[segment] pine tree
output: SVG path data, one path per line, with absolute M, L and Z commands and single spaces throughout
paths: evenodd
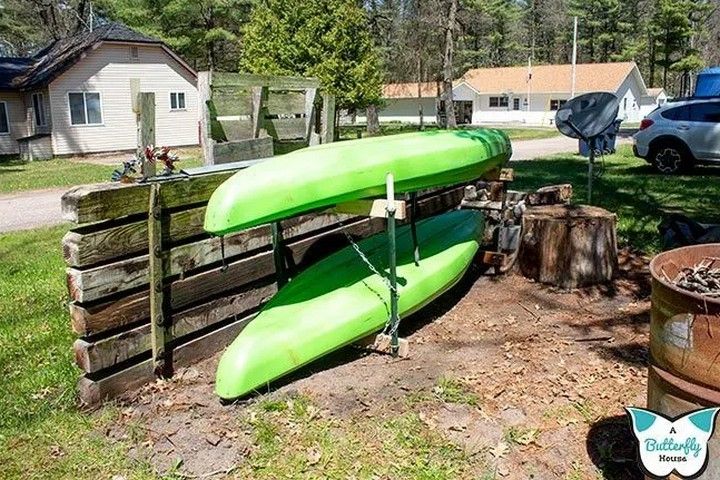
M 318 77 L 325 88 L 335 95 L 337 107 L 352 110 L 361 109 L 380 101 L 382 78 L 379 59 L 368 31 L 366 14 L 354 0 L 269 0 L 254 8 L 249 22 L 244 31 L 244 47 L 240 64 L 241 70 L 253 73 Z

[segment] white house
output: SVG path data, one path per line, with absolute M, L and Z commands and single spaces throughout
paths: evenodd
M 471 69 L 454 82 L 453 95 L 458 123 L 473 124 L 515 122 L 536 125 L 552 125 L 556 110 L 571 97 L 572 83 L 572 65 L 535 65 L 529 70 L 527 66 Z M 638 121 L 667 97 L 662 91 L 649 92 L 634 61 L 618 63 L 580 64 L 576 66 L 575 95 L 599 90 L 614 93 L 620 100 L 619 118 L 629 121 Z M 435 122 L 436 101 L 441 87 L 435 83 L 386 84 L 383 91 L 385 105 L 379 116 L 381 122 L 398 121 L 418 124 L 420 106 L 425 122 Z M 364 121 L 364 117 L 358 117 L 358 121 Z
M 137 147 L 136 115 L 132 108 L 134 95 L 138 92 L 155 92 L 156 144 L 166 146 L 198 145 L 198 116 L 196 72 L 159 40 L 148 37 L 117 23 L 108 23 L 88 32 L 54 42 L 30 58 L 0 58 L 0 155 L 20 153 L 29 158 L 46 158 L 56 155 L 80 154 L 109 151 L 131 150 Z

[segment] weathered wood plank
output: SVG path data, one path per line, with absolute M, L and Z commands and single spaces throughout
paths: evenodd
M 240 141 L 253 138 L 253 124 L 252 120 L 248 118 L 249 119 L 222 119 L 218 121 L 222 127 L 226 137 L 227 141 L 233 142 L 234 141 Z
M 142 286 L 148 282 L 148 255 L 146 254 L 95 267 L 83 269 L 71 267 L 67 272 L 68 289 L 72 300 L 83 303 L 94 301 L 103 297 Z M 220 238 L 216 237 L 207 238 L 196 242 L 172 248 L 168 255 L 166 276 L 179 275 L 222 260 L 222 242 L 226 258 L 231 257 L 269 246 L 271 242 L 270 228 L 267 224 Z M 289 238 L 308 233 L 333 225 L 339 220 L 350 218 L 330 213 L 321 215 L 315 214 L 306 215 L 283 222 L 283 227 Z
M 270 89 L 267 102 L 268 114 L 273 115 L 298 114 L 303 114 L 305 111 L 305 93 L 301 91 L 279 91 Z
M 75 187 L 64 194 L 62 198 L 62 213 L 64 219 L 80 224 L 102 221 L 140 213 L 146 214 L 149 198 L 150 184 L 98 184 Z M 164 182 L 161 198 L 163 205 L 167 208 L 171 208 L 198 203 L 206 202 L 217 186 L 231 176 L 234 172 L 218 172 L 216 173 L 182 179 L 176 179 Z
M 305 118 L 300 117 L 298 118 L 285 118 L 265 119 L 265 126 L 269 135 L 279 140 L 291 140 L 304 139 L 306 135 L 306 123 Z
M 323 103 L 321 117 L 321 130 L 320 135 L 321 139 L 321 143 L 329 143 L 334 141 L 335 115 L 335 97 L 327 92 L 322 92 L 322 99 Z
M 204 165 L 210 165 L 214 164 L 212 156 L 212 149 L 214 141 L 211 137 L 211 122 L 210 113 L 207 102 L 211 101 L 211 71 L 198 72 L 198 106 L 201 110 L 200 115 L 200 140 L 203 153 Z
M 218 295 L 224 291 L 231 291 L 274 272 L 272 256 L 271 252 L 262 252 L 249 258 L 244 258 L 228 264 L 228 270 L 223 272 L 218 268 L 174 282 L 171 288 L 172 309 L 178 310 L 209 295 Z M 147 290 L 128 295 L 118 300 L 87 306 L 71 302 L 70 311 L 74 331 L 80 335 L 93 335 L 101 332 L 146 320 L 150 314 Z M 464 187 L 458 187 L 420 199 L 418 203 L 418 216 L 422 217 L 435 214 L 456 207 L 463 198 Z M 299 263 L 317 239 L 329 234 L 338 234 L 342 229 L 335 229 L 308 240 L 301 245 L 289 241 L 289 248 L 293 253 L 294 260 Z M 289 235 L 291 226 L 284 226 L 285 233 Z M 379 219 L 378 232 L 384 223 Z M 268 227 L 266 235 L 270 235 Z M 322 253 L 330 253 L 329 249 Z M 350 225 L 349 220 L 344 223 Z
M 153 368 L 151 359 L 147 359 L 124 370 L 118 372 L 107 377 L 94 379 L 86 376 L 81 377 L 78 383 L 78 390 L 81 401 L 87 405 L 94 406 L 105 400 L 115 397 L 123 393 L 141 386 L 154 380 Z M 212 355 L 224 348 L 233 340 L 254 316 L 247 316 L 205 335 L 178 346 L 172 351 L 173 363 L 176 368 L 188 366 Z
M 273 278 L 267 278 L 264 284 L 255 284 L 240 292 L 176 313 L 172 315 L 172 326 L 169 331 L 170 340 L 176 340 L 191 333 L 215 324 L 233 316 L 244 316 L 260 307 L 277 291 Z M 74 348 L 76 363 L 84 372 L 93 373 L 142 354 L 151 349 L 151 326 L 147 323 L 129 330 L 92 342 L 82 339 L 75 340 Z
M 105 262 L 139 252 L 148 251 L 148 232 L 146 219 L 134 222 L 99 230 L 87 227 L 69 231 L 64 237 L 62 242 L 64 259 L 69 266 L 80 267 Z M 203 224 L 206 206 L 171 213 L 163 217 L 163 237 L 166 241 L 174 244 L 191 237 L 204 234 Z
M 217 111 L 217 116 L 252 115 L 252 93 L 249 87 L 232 87 L 228 88 L 218 87 L 213 87 L 212 94 L 212 98 Z
M 214 153 L 215 163 L 220 164 L 262 158 L 272 157 L 274 153 L 273 148 L 273 137 L 262 137 L 260 138 L 250 138 L 243 140 L 227 142 L 228 143 L 219 143 L 214 146 Z
M 156 140 L 155 131 L 156 127 L 155 122 L 155 94 L 151 92 L 142 92 L 138 94 L 138 106 L 139 112 L 137 120 L 138 135 L 137 139 L 138 147 L 142 152 L 146 147 L 156 145 Z M 156 176 L 156 162 L 150 162 L 143 156 L 142 166 L 143 164 L 143 178 L 147 178 Z
M 295 89 L 316 88 L 320 88 L 320 82 L 317 78 L 307 77 L 277 76 L 271 75 L 245 74 L 226 72 L 214 72 L 212 78 L 212 87 L 243 87 L 262 86 L 283 89 Z

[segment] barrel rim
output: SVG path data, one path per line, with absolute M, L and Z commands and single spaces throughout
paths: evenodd
M 718 257 L 720 257 L 720 243 L 709 243 L 704 244 L 685 246 L 666 251 L 656 255 L 651 261 L 649 265 L 650 272 L 653 280 L 656 281 L 665 287 L 677 293 L 707 304 L 711 304 L 720 308 L 720 297 L 710 297 L 701 295 L 681 288 L 672 283 L 665 280 L 664 276 L 659 273 L 659 264 L 668 257 L 671 257 L 681 251 L 686 251 L 697 250 L 715 247 L 718 251 Z

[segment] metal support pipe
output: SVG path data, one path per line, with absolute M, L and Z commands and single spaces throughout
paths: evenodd
M 387 223 L 390 287 L 390 317 L 391 339 L 391 352 L 393 356 L 397 356 L 399 351 L 399 344 L 398 331 L 399 323 L 396 268 L 396 257 L 395 214 L 396 212 L 394 200 L 394 179 L 392 174 L 389 172 L 386 178 L 387 198 Z
M 288 281 L 284 258 L 282 229 L 279 222 L 273 222 L 271 225 L 273 256 L 276 275 L 276 280 L 278 289 L 282 288 Z
M 411 195 L 411 234 L 413 243 L 414 259 L 415 265 L 418 266 L 420 257 L 418 240 L 417 235 L 416 221 L 417 215 L 417 193 L 413 192 Z
M 592 205 L 593 176 L 594 174 L 593 170 L 595 159 L 596 138 L 594 137 L 589 139 L 588 144 L 590 150 L 589 154 L 588 171 L 588 204 Z

